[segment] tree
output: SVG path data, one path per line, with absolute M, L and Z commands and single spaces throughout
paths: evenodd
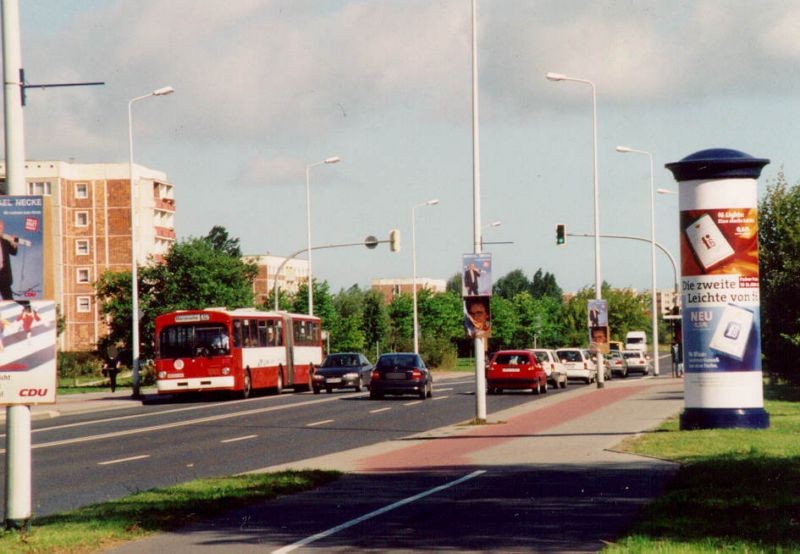
M 388 339 L 391 324 L 385 303 L 383 295 L 376 291 L 370 290 L 365 293 L 364 300 L 362 327 L 365 339 L 365 347 L 368 352 L 376 352 L 384 343 Z
M 226 229 L 221 226 L 214 226 L 206 236 L 205 240 L 209 242 L 214 250 L 221 252 L 223 252 L 232 257 L 241 258 L 242 256 L 238 238 L 230 238 Z
M 762 329 L 762 349 L 765 359 L 765 366 L 771 372 L 782 375 L 793 380 L 798 380 L 797 361 L 800 357 L 800 270 L 800 183 L 789 187 L 784 174 L 781 170 L 775 182 L 770 184 L 759 208 L 759 241 Z
M 336 295 L 332 297 L 332 304 L 336 312 L 336 316 L 330 327 L 332 351 L 362 351 L 365 344 L 365 336 L 361 324 L 363 320 L 363 294 L 355 284 L 351 289 L 341 291 Z
M 530 290 L 531 284 L 524 272 L 520 269 L 516 269 L 497 280 L 494 286 L 494 295 L 509 300 L 513 299 L 517 294 Z
M 256 266 L 231 255 L 230 250 L 216 246 L 206 238 L 190 238 L 173 244 L 165 255 L 162 263 L 145 266 L 138 271 L 141 353 L 143 358 L 152 357 L 154 321 L 157 315 L 179 309 L 191 309 L 222 306 L 232 309 L 253 305 L 253 295 L 252 284 L 257 272 Z M 101 312 L 110 318 L 110 332 L 106 342 L 115 344 L 121 342 L 131 349 L 131 273 L 107 272 L 101 276 L 96 285 Z M 228 235 L 222 228 L 216 236 Z
M 454 293 L 460 296 L 462 293 L 463 281 L 463 277 L 461 273 L 457 271 L 447 282 L 446 287 L 446 291 Z
M 563 291 L 557 284 L 555 276 L 548 272 L 543 274 L 542 270 L 540 267 L 534 275 L 531 285 L 531 293 L 534 298 L 550 297 L 557 300 L 560 303 L 563 297 Z

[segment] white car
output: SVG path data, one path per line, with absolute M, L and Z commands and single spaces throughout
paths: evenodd
M 641 372 L 646 376 L 649 372 L 649 362 L 646 356 L 643 352 L 636 350 L 625 350 L 621 352 L 626 361 L 629 373 L 635 371 Z
M 567 384 L 568 378 L 566 368 L 564 367 L 555 351 L 550 349 L 538 349 L 528 349 L 533 353 L 535 358 L 543 367 L 547 375 L 548 382 L 554 387 L 561 388 L 565 388 Z
M 596 364 L 593 360 L 588 350 L 583 348 L 563 348 L 555 351 L 566 370 L 569 379 L 580 379 L 588 383 L 594 382 L 597 377 L 597 371 Z

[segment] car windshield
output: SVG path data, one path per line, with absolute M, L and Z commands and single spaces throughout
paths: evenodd
M 534 355 L 535 359 L 539 362 L 544 362 L 548 361 L 548 356 L 546 352 L 535 352 Z
M 505 365 L 518 365 L 529 364 L 531 363 L 530 358 L 527 354 L 513 353 L 498 353 L 495 357 L 495 363 Z
M 331 355 L 326 358 L 321 367 L 354 367 L 358 366 L 358 357 L 354 355 Z
M 375 368 L 382 369 L 414 369 L 419 367 L 418 359 L 415 354 L 389 354 L 380 356 Z
M 559 357 L 568 361 L 569 362 L 579 362 L 583 361 L 580 351 L 574 350 L 559 350 L 558 353 Z
M 164 359 L 173 359 L 182 357 L 211 356 L 230 355 L 229 340 L 227 330 L 223 324 L 199 324 L 197 325 L 176 325 L 163 328 L 159 336 L 157 357 Z

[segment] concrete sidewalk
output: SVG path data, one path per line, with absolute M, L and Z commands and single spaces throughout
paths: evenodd
M 680 411 L 683 405 L 683 380 L 664 376 L 656 378 L 612 380 L 601 390 L 593 386 L 570 389 L 490 416 L 485 426 L 453 425 L 410 437 L 321 457 L 265 468 L 259 471 L 294 469 L 335 469 L 349 473 L 342 479 L 326 487 L 245 508 L 183 529 L 120 546 L 112 551 L 118 554 L 158 552 L 258 552 L 269 551 L 323 530 L 310 513 L 328 521 L 344 521 L 373 511 L 380 502 L 391 503 L 415 493 L 422 482 L 446 482 L 477 469 L 488 471 L 461 497 L 439 499 L 441 514 L 432 527 L 415 517 L 413 537 L 389 543 L 367 541 L 363 533 L 343 536 L 323 547 L 327 551 L 377 550 L 410 551 L 428 550 L 594 552 L 617 537 L 631 523 L 642 506 L 656 497 L 677 466 L 668 462 L 621 453 L 614 449 L 622 440 L 651 429 Z M 401 519 L 397 525 L 411 525 Z

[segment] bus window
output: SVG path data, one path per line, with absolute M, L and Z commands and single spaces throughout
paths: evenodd
M 230 354 L 228 336 L 224 325 L 220 324 L 219 325 L 203 326 L 196 326 L 195 333 L 194 347 L 196 356 L 203 356 L 226 355 Z
M 233 340 L 234 348 L 242 348 L 242 321 L 238 319 L 233 319 Z
M 311 322 L 310 324 L 311 330 L 311 334 L 310 339 L 312 344 L 318 344 L 320 340 L 319 333 L 319 322 Z
M 263 320 L 258 320 L 258 338 L 259 340 L 258 345 L 262 347 L 268 346 L 267 333 L 267 321 Z
M 284 346 L 283 327 L 283 323 L 281 319 L 276 322 L 275 333 L 275 346 Z
M 184 357 L 192 357 L 193 333 L 193 326 L 172 326 L 163 329 L 159 336 L 159 357 L 167 359 L 174 359 Z

